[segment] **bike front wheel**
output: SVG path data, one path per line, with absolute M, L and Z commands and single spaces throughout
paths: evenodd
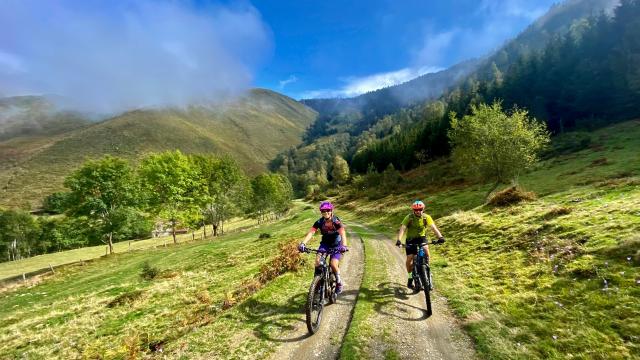
M 430 270 L 426 264 L 421 264 L 419 273 L 421 282 L 423 286 L 423 290 L 425 295 L 425 300 L 427 308 L 427 313 L 429 316 L 432 315 L 432 307 L 430 295 L 430 284 L 431 286 L 430 279 L 431 281 L 430 274 Z
M 306 320 L 308 331 L 312 334 L 316 333 L 320 326 L 324 304 L 323 294 L 324 286 L 324 282 L 322 277 L 318 275 L 314 277 L 309 290 L 307 301 L 305 308 L 306 312 Z

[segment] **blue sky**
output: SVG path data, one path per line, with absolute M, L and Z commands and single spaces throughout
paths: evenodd
M 429 1 L 406 0 L 398 1 L 377 0 L 363 1 L 280 1 L 256 0 L 252 3 L 272 33 L 273 45 L 271 57 L 256 73 L 255 85 L 283 92 L 295 98 L 325 96 L 350 96 L 387 85 L 407 80 L 423 73 L 445 68 L 465 59 L 484 55 L 516 35 L 537 18 L 546 12 L 555 1 L 551 0 L 534 1 L 512 0 L 479 1 L 475 0 Z
M 546 11 L 555 0 L 462 0 L 440 1 L 396 0 L 343 1 L 331 0 L 316 1 L 234 0 L 121 0 L 108 2 L 100 0 L 1 0 L 0 8 L 0 96 L 35 94 L 56 94 L 70 102 L 67 106 L 83 110 L 107 113 L 143 107 L 176 106 L 212 101 L 243 92 L 252 87 L 269 88 L 295 98 L 351 96 L 409 80 L 425 73 L 445 68 L 465 59 L 484 55 L 513 37 Z

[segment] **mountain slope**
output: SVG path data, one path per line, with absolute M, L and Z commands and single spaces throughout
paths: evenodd
M 251 175 L 265 170 L 267 161 L 283 150 L 299 143 L 305 128 L 310 125 L 316 115 L 314 111 L 291 99 L 271 91 L 256 89 L 246 96 L 233 102 L 212 106 L 194 106 L 183 109 L 137 110 L 70 132 L 53 140 L 39 138 L 45 144 L 36 149 L 32 149 L 38 144 L 35 140 L 19 142 L 15 139 L 0 143 L 1 156 L 6 158 L 10 153 L 23 155 L 12 158 L 11 165 L 0 168 L 1 206 L 35 206 L 44 196 L 61 189 L 63 178 L 87 158 L 94 158 L 109 154 L 137 161 L 147 153 L 178 149 L 187 153 L 230 154 Z
M 50 136 L 65 133 L 88 125 L 91 122 L 77 113 L 68 111 L 58 111 L 54 105 L 44 97 L 38 96 L 16 96 L 14 97 L 0 98 L 0 141 L 11 139 L 17 137 L 29 137 L 45 135 Z
M 305 99 L 300 101 L 319 112 L 319 121 L 341 131 L 348 131 L 354 136 L 366 130 L 383 116 L 395 113 L 404 107 L 409 107 L 430 100 L 436 99 L 469 77 L 481 79 L 490 79 L 494 74 L 494 63 L 500 71 L 504 72 L 523 55 L 540 50 L 553 38 L 569 32 L 580 19 L 599 14 L 603 11 L 610 12 L 620 0 L 569 0 L 554 6 L 517 36 L 499 49 L 485 58 L 464 61 L 440 72 L 427 74 L 401 84 L 370 92 L 353 98 Z M 311 140 L 317 136 L 330 135 L 325 133 L 306 135 Z

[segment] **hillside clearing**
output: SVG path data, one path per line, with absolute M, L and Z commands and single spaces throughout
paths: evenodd
M 448 298 L 450 306 L 464 322 L 466 329 L 473 338 L 481 357 L 497 359 L 530 358 L 568 358 L 622 359 L 640 357 L 640 304 L 637 300 L 640 296 L 640 192 L 640 121 L 634 120 L 591 133 L 598 145 L 546 159 L 533 171 L 521 177 L 520 182 L 526 190 L 535 192 L 538 199 L 504 207 L 483 206 L 487 186 L 479 184 L 442 185 L 452 174 L 442 162 L 413 171 L 408 179 L 397 187 L 394 194 L 383 195 L 377 200 L 353 199 L 342 205 L 362 221 L 393 237 L 402 216 L 408 213 L 408 204 L 417 197 L 426 200 L 428 212 L 438 217 L 436 221 L 447 239 L 432 262 L 439 279 L 438 291 Z M 417 190 L 404 193 L 408 187 Z

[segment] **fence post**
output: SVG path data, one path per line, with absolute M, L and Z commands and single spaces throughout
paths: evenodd
M 26 282 L 26 274 L 24 273 L 22 274 L 23 282 Z
M 109 248 L 107 245 L 105 251 L 105 256 L 109 254 L 108 253 Z
M 131 251 L 131 241 L 129 241 L 128 251 Z
M 192 232 L 192 241 L 195 241 L 195 234 L 196 233 Z
M 51 264 L 49 262 L 49 266 L 52 273 L 55 274 L 55 273 Z

